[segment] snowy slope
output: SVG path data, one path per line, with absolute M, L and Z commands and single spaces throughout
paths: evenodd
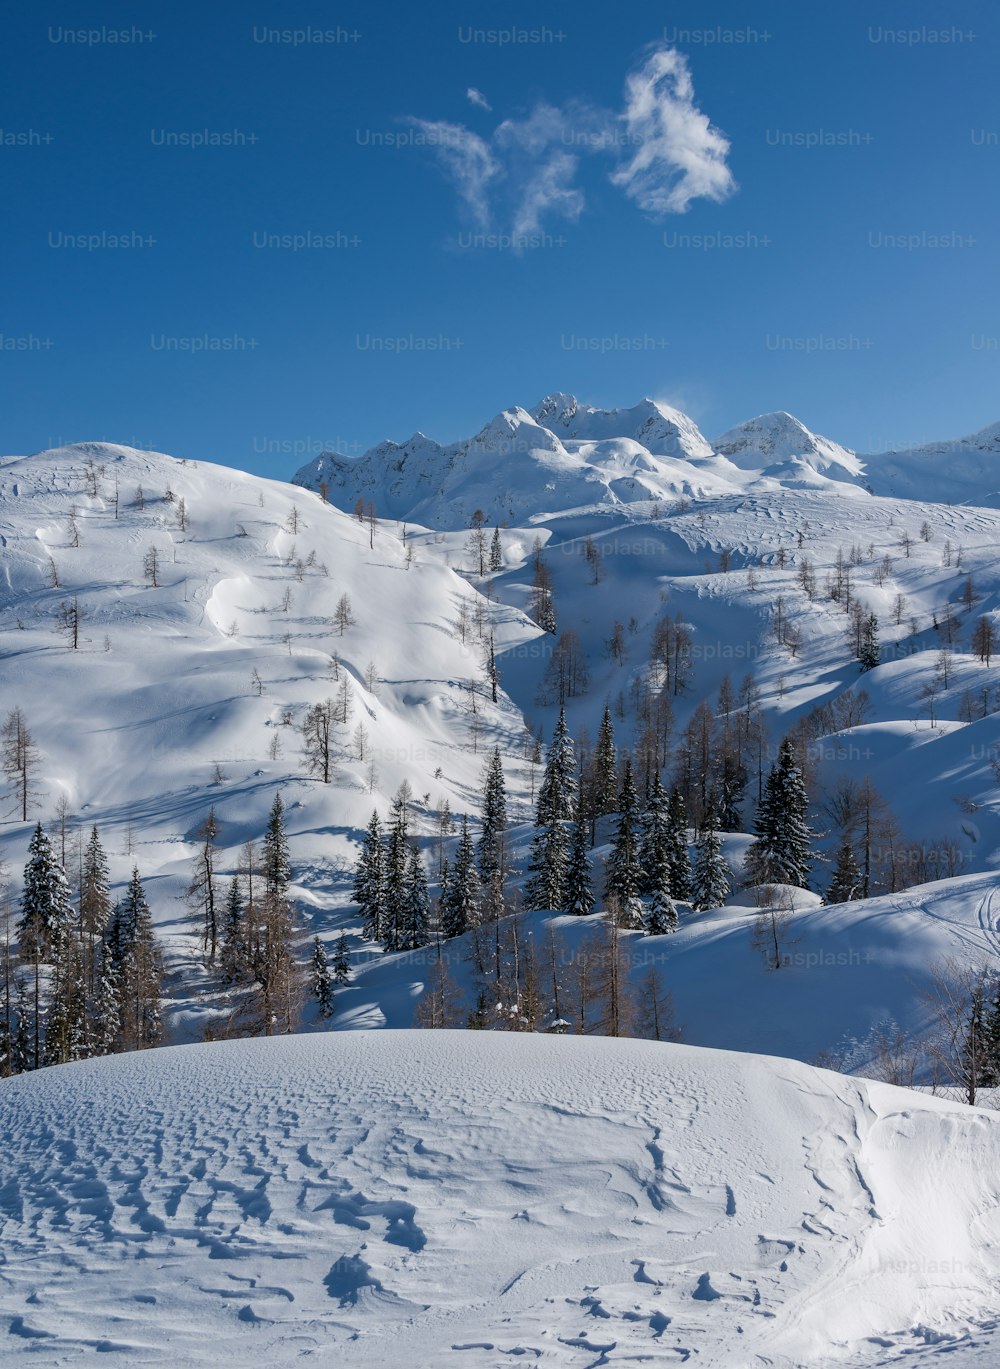
M 904 451 L 893 450 L 864 458 L 870 483 L 875 492 L 910 498 L 936 497 L 948 503 L 975 504 L 997 507 L 1000 502 L 1000 422 L 968 436 L 954 440 L 937 442 Z
M 118 882 L 138 863 L 175 969 L 169 1027 L 181 1031 L 196 981 L 179 972 L 196 946 L 183 899 L 199 828 L 214 805 L 226 872 L 234 871 L 242 843 L 261 836 L 276 791 L 283 791 L 301 908 L 323 905 L 354 855 L 361 828 L 405 778 L 414 789 L 418 833 L 433 829 L 432 808 L 447 798 L 458 812 L 475 805 L 482 762 L 470 738 L 466 684 L 483 676 L 479 647 L 461 641 L 453 625 L 461 600 L 474 612 L 479 593 L 445 566 L 417 552 L 410 567 L 395 524 L 367 527 L 303 490 L 220 467 L 110 446 L 88 445 L 6 460 L 0 467 L 0 533 L 3 549 L 0 615 L 6 645 L 0 663 L 2 712 L 19 705 L 41 753 L 37 802 L 23 825 L 6 804 L 0 846 L 17 884 L 33 822 L 52 823 L 60 797 L 67 799 L 73 832 L 98 824 Z M 325 785 L 305 772 L 300 726 L 308 707 L 337 695 L 346 679 L 351 719 L 336 730 L 332 783 Z M 524 723 L 503 695 L 497 705 L 481 699 L 481 748 L 498 740 L 509 753 L 512 784 L 519 788 L 517 742 Z M 535 640 L 540 630 L 512 610 L 494 625 L 498 647 Z M 55 629 L 59 606 L 76 596 L 82 616 L 80 648 L 72 651 Z M 341 636 L 333 619 L 341 595 L 348 594 L 354 621 Z M 97 498 L 86 493 L 87 457 L 104 466 Z M 144 558 L 154 546 L 160 557 L 159 588 L 144 577 Z M 80 546 L 72 547 L 66 518 L 76 508 Z M 367 732 L 362 759 L 354 733 L 359 722 Z M 181 499 L 185 500 L 188 531 L 177 525 Z M 120 495 L 117 521 L 112 504 L 116 477 Z M 144 508 L 134 505 L 138 485 L 144 488 Z M 50 557 L 61 585 L 50 587 Z M 374 689 L 365 684 L 370 662 L 374 665 Z
M 768 1058 L 630 1041 L 428 1032 L 341 1035 L 195 1046 L 83 1063 L 0 1083 L 3 1271 L 0 1306 L 9 1333 L 3 1360 L 40 1366 L 75 1363 L 104 1350 L 128 1365 L 341 1363 L 385 1369 L 453 1363 L 479 1369 L 520 1361 L 565 1366 L 689 1360 L 717 1369 L 881 1364 L 933 1344 L 957 1367 L 997 1309 L 1000 1118 L 918 1095 Z

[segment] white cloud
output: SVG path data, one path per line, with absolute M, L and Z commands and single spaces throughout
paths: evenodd
M 492 107 L 489 103 L 484 94 L 475 87 L 469 87 L 466 92 L 466 96 L 470 103 L 488 112 L 492 112 Z
M 562 107 L 539 101 L 524 117 L 505 119 L 484 139 L 463 125 L 414 119 L 407 121 L 420 131 L 478 227 L 519 235 L 536 233 L 554 216 L 575 222 L 585 208 L 585 195 L 576 182 L 582 158 L 598 155 L 617 159 L 609 179 L 644 211 L 657 217 L 686 211 L 695 198 L 720 202 L 735 191 L 736 185 L 726 161 L 731 144 L 697 107 L 689 67 L 684 56 L 674 48 L 656 47 L 626 78 L 623 110 L 614 113 L 579 101 Z M 489 112 L 490 106 L 481 92 L 471 86 L 466 93 L 471 103 Z
M 635 151 L 610 179 L 644 210 L 657 216 L 685 212 L 694 198 L 705 198 L 718 202 L 732 194 L 736 186 L 726 160 L 731 145 L 694 103 L 694 92 L 687 60 L 675 49 L 661 48 L 651 52 L 645 63 L 626 78 L 626 106 L 621 118 L 624 146 Z
M 442 121 L 428 121 L 415 118 L 407 121 L 422 134 L 425 145 L 433 149 L 446 175 L 453 183 L 459 196 L 468 208 L 478 226 L 484 229 L 488 227 L 491 219 L 490 195 L 492 184 L 503 174 L 501 166 L 484 140 L 464 126 Z

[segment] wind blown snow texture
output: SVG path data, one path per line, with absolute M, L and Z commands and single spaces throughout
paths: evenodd
M 1000 1117 L 785 1061 L 645 1042 L 409 1031 L 242 1041 L 96 1060 L 5 1081 L 0 1097 L 3 1263 L 0 1302 L 10 1333 L 3 1359 L 41 1366 L 81 1362 L 96 1350 L 113 1351 L 128 1365 L 298 1363 L 486 1369 L 521 1362 L 576 1366 L 692 1360 L 706 1366 L 884 1364 L 906 1351 L 948 1346 L 950 1365 L 964 1365 L 980 1339 L 967 1328 L 994 1307 L 1000 1218 Z

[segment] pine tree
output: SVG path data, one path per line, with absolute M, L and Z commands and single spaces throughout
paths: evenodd
M 861 872 L 858 866 L 850 840 L 845 837 L 838 849 L 832 879 L 826 901 L 830 904 L 846 902 L 860 896 L 863 882 Z
M 350 960 L 346 934 L 343 930 L 339 936 L 336 947 L 332 970 L 334 983 L 339 986 L 349 983 L 350 973 Z
M 319 1006 L 321 1016 L 325 1018 L 333 1013 L 333 989 L 327 956 L 322 942 L 318 936 L 314 936 L 311 964 L 311 988 Z
M 671 794 L 668 806 L 668 841 L 669 893 L 675 899 L 685 901 L 691 897 L 691 880 L 688 841 L 687 813 L 683 796 L 676 787 Z
M 570 915 L 586 916 L 593 912 L 595 901 L 593 887 L 591 863 L 588 855 L 587 824 L 579 815 L 572 829 L 564 886 L 562 911 Z
M 536 824 L 542 828 L 554 820 L 573 819 L 577 792 L 575 750 L 573 741 L 569 734 L 564 709 L 560 709 L 559 716 L 547 754 L 544 774 L 539 790 L 536 814 Z
M 95 1008 L 95 1017 L 93 1033 L 96 1054 L 104 1055 L 112 1053 L 119 1047 L 121 1031 L 121 978 L 107 943 L 101 949 L 101 964 Z
M 456 849 L 454 862 L 443 901 L 442 916 L 442 931 L 445 937 L 460 936 L 478 923 L 479 880 L 475 864 L 475 853 L 467 816 L 463 815 L 462 829 Z
M 268 825 L 263 841 L 263 866 L 266 890 L 280 898 L 284 898 L 291 879 L 291 870 L 286 832 L 284 826 L 284 808 L 280 792 L 275 794 Z
M 363 934 L 368 940 L 379 941 L 383 938 L 385 918 L 385 850 L 382 825 L 377 812 L 373 811 L 362 845 L 355 871 L 352 899 L 359 905 L 363 921 Z
M 494 573 L 503 570 L 503 553 L 502 544 L 500 536 L 499 527 L 495 527 L 490 547 L 489 560 L 489 570 Z
M 615 900 L 620 910 L 618 926 L 628 928 L 642 926 L 641 904 L 638 897 L 641 872 L 639 853 L 639 803 L 633 776 L 631 758 L 626 758 L 621 789 L 618 799 L 618 822 L 608 861 L 605 894 L 606 901 Z
M 44 960 L 49 954 L 58 955 L 61 942 L 68 933 L 71 923 L 70 893 L 65 873 L 53 850 L 49 837 L 38 822 L 29 846 L 29 858 L 24 870 L 24 881 L 22 897 L 22 914 L 16 928 L 23 958 Z
M 792 740 L 786 737 L 781 743 L 777 761 L 769 773 L 762 801 L 758 808 L 755 824 L 756 840 L 747 852 L 746 865 L 751 881 L 756 884 L 775 883 L 808 888 L 809 846 L 812 833 L 806 821 L 808 802 L 804 783 Z
M 721 906 L 732 889 L 732 882 L 728 865 L 723 855 L 718 828 L 718 814 L 714 799 L 709 804 L 697 848 L 692 882 L 693 906 L 699 910 L 713 909 Z
M 610 709 L 606 703 L 591 763 L 590 805 L 593 816 L 598 817 L 615 812 L 617 799 L 617 758 L 613 725 Z
M 93 948 L 103 935 L 111 911 L 110 880 L 108 863 L 100 841 L 97 826 L 93 827 L 84 855 L 80 894 L 80 933 Z
M 410 850 L 406 876 L 403 925 L 401 931 L 399 949 L 404 950 L 415 950 L 427 944 L 430 939 L 429 928 L 431 907 L 423 859 L 418 849 L 414 845 Z

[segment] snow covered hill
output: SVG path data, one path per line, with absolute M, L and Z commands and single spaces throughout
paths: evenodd
M 2 1282 L 6 1364 L 64 1365 L 104 1351 L 131 1365 L 345 1364 L 386 1368 L 452 1363 L 476 1369 L 523 1361 L 563 1366 L 692 1361 L 714 1369 L 924 1363 L 946 1349 L 951 1366 L 979 1363 L 995 1315 L 1000 1239 L 1000 1118 L 787 1061 L 644 1042 L 443 1032 L 397 1032 L 226 1042 L 92 1061 L 9 1080 L 0 1087 Z
M 478 591 L 436 559 L 408 555 L 394 524 L 364 525 L 305 491 L 217 466 L 101 444 L 85 444 L 0 463 L 0 540 L 2 544 L 0 696 L 4 712 L 20 707 L 40 755 L 26 824 L 7 798 L 0 847 L 17 886 L 32 825 L 53 822 L 63 800 L 69 820 L 68 864 L 76 868 L 75 834 L 98 824 L 118 885 L 138 863 L 174 968 L 167 1025 L 183 1037 L 199 978 L 185 895 L 199 829 L 214 806 L 226 871 L 235 870 L 243 843 L 260 838 L 276 791 L 283 793 L 297 874 L 296 898 L 303 911 L 330 903 L 374 804 L 383 805 L 405 778 L 414 790 L 417 831 L 433 830 L 433 812 L 446 798 L 458 812 L 475 807 L 481 766 L 469 728 L 475 721 L 479 748 L 501 742 L 517 789 L 523 719 L 508 698 L 481 699 L 471 720 L 466 685 L 482 677 L 481 652 L 471 638 L 464 645 L 453 625 L 462 603 L 471 618 L 483 603 Z M 349 705 L 349 721 L 334 728 L 332 782 L 325 784 L 306 770 L 300 726 L 309 707 L 331 698 Z M 541 633 L 520 614 L 508 611 L 494 629 L 499 648 L 529 643 Z M 75 603 L 79 613 L 78 650 L 59 629 L 60 612 Z M 338 627 L 337 606 L 346 595 L 350 620 Z M 190 1029 L 200 1033 L 205 1017 L 196 1013 Z

